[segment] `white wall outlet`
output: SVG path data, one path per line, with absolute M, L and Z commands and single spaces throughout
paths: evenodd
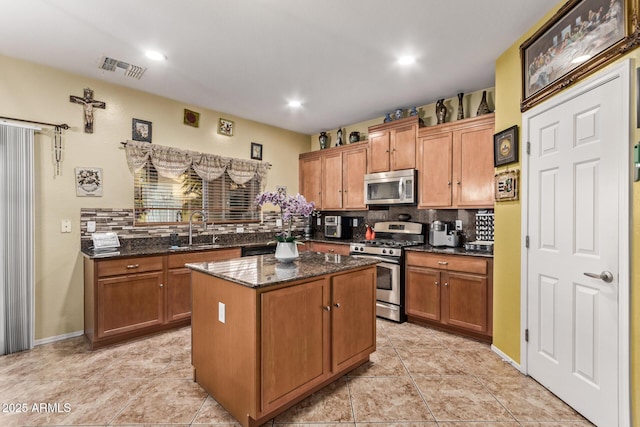
M 71 220 L 63 219 L 61 222 L 61 233 L 71 233 Z
M 282 219 L 276 219 L 276 225 L 277 227 L 281 227 L 282 225 Z
M 219 301 L 218 308 L 218 318 L 219 322 L 224 323 L 226 323 L 226 307 L 224 303 L 220 302 Z
M 96 231 L 96 222 L 94 221 L 88 221 L 87 224 L 87 232 L 92 233 Z
M 352 226 L 355 227 L 359 226 L 358 225 L 358 219 L 356 218 L 354 218 L 352 222 Z
M 244 233 L 244 227 L 236 227 L 236 233 Z
M 459 231 L 461 231 L 463 228 L 462 224 L 462 220 L 456 220 L 455 223 L 455 229 Z
M 318 216 L 317 219 L 317 225 L 320 226 L 322 225 L 322 222 L 321 217 Z

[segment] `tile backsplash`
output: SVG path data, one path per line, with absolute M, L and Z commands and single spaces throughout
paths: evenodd
M 151 239 L 159 244 L 168 242 L 172 233 L 177 233 L 181 243 L 187 243 L 189 224 L 169 224 L 157 225 L 153 224 L 135 225 L 133 209 L 105 208 L 82 208 L 80 214 L 81 247 L 88 247 L 91 243 L 91 234 L 87 230 L 87 221 L 96 221 L 96 232 L 116 232 L 122 244 L 126 244 L 127 240 L 140 239 Z M 218 243 L 256 242 L 271 239 L 275 233 L 283 231 L 282 227 L 276 227 L 276 219 L 280 219 L 280 212 L 263 212 L 263 221 L 252 223 L 217 224 L 208 224 L 206 232 L 202 230 L 201 222 L 194 222 L 194 242 L 201 243 L 211 243 L 214 235 Z M 294 218 L 293 229 L 295 234 L 303 234 L 304 222 L 303 218 Z M 242 227 L 244 232 L 238 233 L 237 228 Z

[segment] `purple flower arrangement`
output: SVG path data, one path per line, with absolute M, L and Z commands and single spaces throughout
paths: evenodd
M 282 192 L 264 192 L 256 197 L 255 202 L 257 206 L 262 206 L 267 203 L 280 207 L 282 216 L 283 223 L 288 222 L 289 227 L 287 231 L 281 234 L 276 236 L 276 240 L 280 242 L 292 242 L 296 240 L 291 234 L 292 222 L 293 216 L 298 215 L 305 217 L 311 216 L 315 211 L 315 203 L 306 201 L 305 197 L 300 194 L 293 196 L 288 196 Z

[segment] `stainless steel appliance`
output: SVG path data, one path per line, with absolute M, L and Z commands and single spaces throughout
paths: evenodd
M 333 238 L 340 239 L 351 238 L 352 234 L 352 217 L 336 216 L 325 216 L 324 235 L 328 238 Z
M 429 244 L 433 246 L 439 246 L 456 247 L 460 246 L 460 236 L 457 230 L 455 230 L 453 224 L 448 222 L 434 221 L 430 224 L 429 237 Z
M 369 174 L 365 175 L 364 185 L 365 203 L 369 205 L 417 204 L 416 196 L 417 170 L 413 169 L 393 171 Z
M 374 225 L 375 239 L 350 244 L 350 256 L 373 258 L 382 261 L 377 266 L 376 312 L 377 316 L 403 323 L 407 319 L 404 310 L 404 248 L 409 246 L 425 244 L 425 229 L 424 224 L 413 222 L 391 221 L 389 222 L 379 222 Z

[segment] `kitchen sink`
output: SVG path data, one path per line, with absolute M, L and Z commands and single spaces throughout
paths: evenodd
M 222 246 L 223 245 L 213 244 L 193 244 L 195 245 L 179 246 L 170 246 L 169 249 L 171 251 L 191 251 L 204 250 L 221 248 Z

